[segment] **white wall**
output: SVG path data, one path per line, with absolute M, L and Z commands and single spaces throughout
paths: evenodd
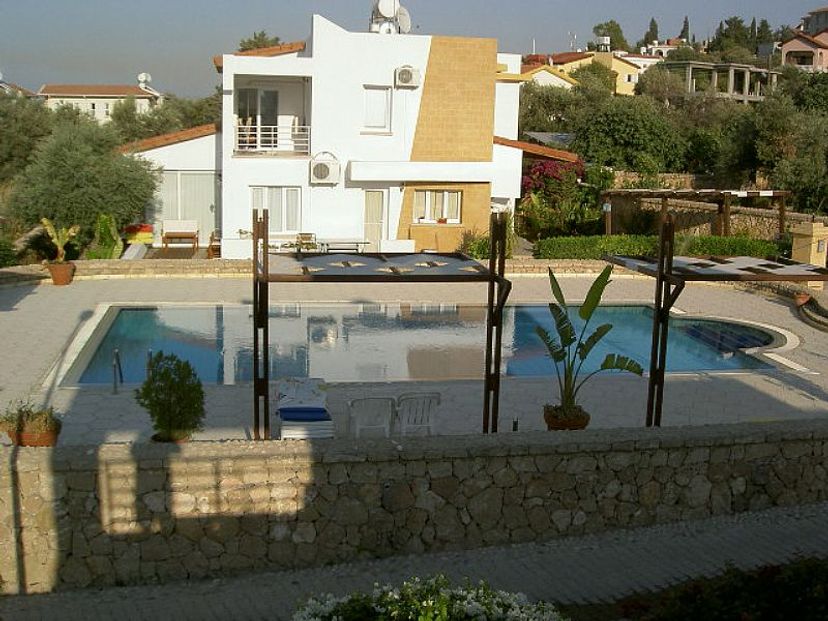
M 62 106 L 68 106 L 73 107 L 91 116 L 100 123 L 107 122 L 115 104 L 126 100 L 126 98 L 96 97 L 49 97 L 46 101 L 46 106 L 51 109 L 56 109 Z M 150 110 L 150 100 L 143 98 L 136 98 L 135 100 L 137 113 L 144 113 Z
M 532 75 L 533 81 L 539 85 L 544 86 L 551 86 L 563 88 L 568 90 L 572 88 L 573 84 L 567 81 L 562 78 L 547 71 L 538 71 Z
M 139 156 L 151 162 L 156 166 L 169 170 L 210 171 L 216 171 L 217 165 L 216 144 L 216 134 L 140 152 Z

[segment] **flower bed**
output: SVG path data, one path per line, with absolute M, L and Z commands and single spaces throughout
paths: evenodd
M 425 580 L 414 578 L 398 587 L 376 585 L 371 594 L 357 592 L 338 598 L 328 594 L 312 598 L 294 613 L 293 621 L 365 621 L 393 619 L 408 620 L 491 620 L 566 621 L 553 606 L 541 602 L 536 604 L 529 603 L 524 595 L 494 590 L 484 582 L 463 587 L 453 587 L 445 576 L 439 575 Z

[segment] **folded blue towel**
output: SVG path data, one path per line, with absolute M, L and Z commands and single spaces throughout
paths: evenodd
M 331 417 L 327 410 L 323 408 L 293 407 L 284 407 L 278 409 L 280 418 L 284 421 L 302 422 L 321 421 L 330 421 Z

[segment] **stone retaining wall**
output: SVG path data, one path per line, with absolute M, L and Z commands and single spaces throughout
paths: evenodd
M 660 199 L 641 199 L 639 206 L 638 199 L 626 197 L 612 197 L 613 233 L 657 233 L 657 221 L 661 206 Z M 714 235 L 721 234 L 718 228 L 718 205 L 702 202 L 672 199 L 669 202 L 669 210 L 676 220 L 676 232 L 697 235 Z M 731 206 L 731 231 L 733 235 L 745 235 L 756 238 L 772 240 L 778 237 L 778 210 L 774 207 L 758 208 Z M 809 214 L 786 212 L 786 226 L 787 230 L 803 222 L 810 222 L 815 219 Z M 815 221 L 821 221 L 828 224 L 828 217 L 817 217 Z
M 197 578 L 248 569 L 302 567 L 360 558 L 539 540 L 562 536 L 825 500 L 828 489 L 828 421 L 802 421 L 788 423 L 687 428 L 538 433 L 389 440 L 193 443 L 184 446 L 118 445 L 48 449 L 1 449 L 0 492 L 0 577 L 5 593 L 48 591 L 52 589 Z

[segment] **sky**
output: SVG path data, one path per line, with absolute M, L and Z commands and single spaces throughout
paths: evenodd
M 155 89 L 189 97 L 209 95 L 219 80 L 211 60 L 214 55 L 233 51 L 241 39 L 263 29 L 287 42 L 307 39 L 313 14 L 318 13 L 350 31 L 366 31 L 373 0 L 0 0 L 0 70 L 5 80 L 36 90 L 44 83 L 135 83 L 138 72 L 150 72 Z M 593 25 L 612 19 L 618 21 L 631 45 L 642 37 L 652 16 L 656 18 L 662 39 L 679 34 L 685 14 L 689 17 L 691 30 L 699 40 L 710 36 L 720 22 L 730 16 L 766 18 L 772 26 L 794 25 L 810 10 L 823 6 L 824 0 L 637 0 L 633 2 L 606 0 L 402 0 L 412 15 L 413 33 L 491 37 L 498 38 L 500 52 L 532 53 L 533 40 L 538 53 L 570 50 L 570 33 L 576 34 L 579 47 L 591 39 Z

